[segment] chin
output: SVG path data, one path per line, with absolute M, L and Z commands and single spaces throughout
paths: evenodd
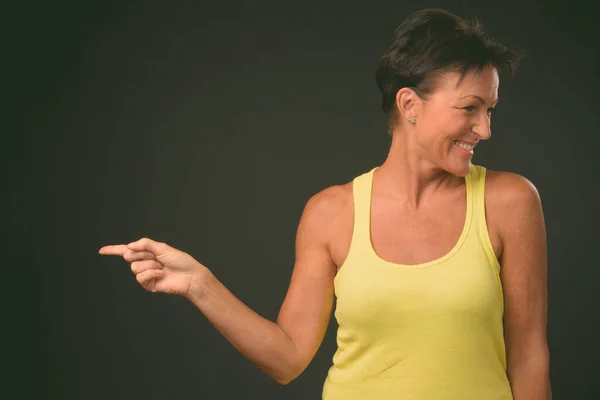
M 470 173 L 471 168 L 472 164 L 471 161 L 466 162 L 468 163 L 463 163 L 451 165 L 450 168 L 446 169 L 446 171 L 458 177 L 464 177 Z

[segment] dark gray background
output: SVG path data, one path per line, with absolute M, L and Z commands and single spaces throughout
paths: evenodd
M 188 252 L 206 265 L 239 298 L 263 316 L 275 320 L 288 285 L 294 258 L 294 238 L 303 206 L 310 196 L 330 185 L 344 183 L 384 161 L 390 144 L 373 75 L 378 58 L 391 43 L 393 30 L 407 14 L 425 7 L 443 7 L 462 16 L 479 16 L 490 34 L 527 55 L 514 78 L 501 76 L 500 101 L 492 126 L 493 138 L 479 146 L 473 163 L 522 174 L 536 185 L 542 198 L 548 231 L 549 279 L 549 341 L 554 399 L 594 399 L 600 392 L 597 337 L 600 276 L 597 269 L 598 169 L 595 157 L 598 131 L 598 18 L 582 3 L 449 1 L 289 2 L 229 2 L 208 6 L 198 2 L 159 4 L 124 2 L 21 3 L 6 12 L 9 44 L 4 79 L 7 117 L 16 124 L 6 131 L 4 197 L 11 209 L 4 228 L 9 232 L 8 268 L 22 274 L 18 283 L 5 279 L 9 315 L 17 322 L 5 347 L 16 356 L 8 368 L 24 397 L 70 399 L 318 399 L 335 347 L 335 320 L 315 358 L 304 373 L 285 388 L 278 385 L 238 353 L 191 304 L 178 297 L 144 292 L 122 259 L 96 255 L 102 245 L 130 242 L 146 235 Z

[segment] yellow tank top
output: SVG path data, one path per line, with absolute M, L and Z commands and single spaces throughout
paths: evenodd
M 370 238 L 370 214 L 372 179 L 375 169 L 356 177 L 353 182 L 354 210 L 354 225 L 349 254 L 334 280 L 336 299 L 335 317 L 339 325 L 337 333 L 337 349 L 323 387 L 322 398 L 326 400 L 513 400 L 506 372 L 506 358 L 502 319 L 504 310 L 502 288 L 499 274 L 500 266 L 495 256 L 487 230 L 484 207 L 485 167 L 473 165 L 466 178 L 466 216 L 463 230 L 455 246 L 445 256 L 425 263 L 412 265 L 395 264 L 381 259 L 373 249 Z

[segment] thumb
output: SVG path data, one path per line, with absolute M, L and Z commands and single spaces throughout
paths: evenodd
M 164 252 L 167 246 L 165 243 L 155 241 L 151 239 L 147 238 L 142 238 L 134 242 L 127 244 L 127 248 L 134 251 L 147 251 L 152 253 L 158 255 Z

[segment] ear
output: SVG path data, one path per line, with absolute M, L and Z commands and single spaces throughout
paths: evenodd
M 422 101 L 413 89 L 406 87 L 399 89 L 396 95 L 396 106 L 400 116 L 400 118 L 405 120 L 409 117 L 416 118 L 422 105 Z

